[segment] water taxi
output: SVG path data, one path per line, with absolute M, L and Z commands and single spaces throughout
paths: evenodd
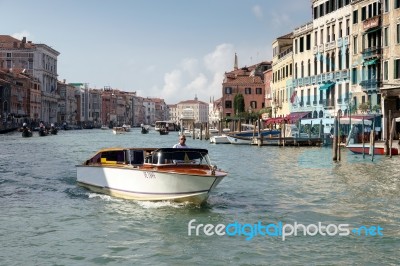
M 147 148 L 110 148 L 101 150 L 81 165 L 77 165 L 77 183 L 82 186 L 94 191 L 126 199 L 156 201 L 168 200 L 182 202 L 188 201 L 193 203 L 200 204 L 207 200 L 210 193 L 222 180 L 228 173 L 211 164 L 207 149 Z

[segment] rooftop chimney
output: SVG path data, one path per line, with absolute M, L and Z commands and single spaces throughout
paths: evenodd
M 22 43 L 26 43 L 26 37 L 23 37 L 22 42 Z

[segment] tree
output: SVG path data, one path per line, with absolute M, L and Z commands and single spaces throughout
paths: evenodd
M 236 94 L 234 98 L 234 110 L 236 113 L 237 114 L 243 113 L 245 110 L 244 98 L 242 94 Z

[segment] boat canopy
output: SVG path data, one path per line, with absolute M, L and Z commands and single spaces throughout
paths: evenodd
M 162 148 L 155 150 L 152 154 L 152 162 L 150 163 L 156 164 L 160 164 L 177 163 L 175 162 L 184 163 L 195 163 L 197 162 L 203 164 L 210 164 L 208 154 L 208 150 L 204 149 L 177 148 Z

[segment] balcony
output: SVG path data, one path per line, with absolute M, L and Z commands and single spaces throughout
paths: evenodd
M 360 82 L 360 86 L 361 86 L 363 91 L 365 92 L 369 92 L 373 91 L 373 92 L 378 90 L 380 83 L 377 79 L 370 79 L 368 80 L 364 80 Z
M 297 79 L 298 86 L 303 86 L 303 78 L 298 78 L 300 79 Z
M 341 73 L 341 78 L 344 79 L 349 79 L 350 78 L 349 71 L 350 70 L 342 70 Z
M 311 84 L 316 84 L 317 80 L 317 76 L 314 76 L 310 77 Z
M 343 39 L 342 38 L 338 38 L 337 41 L 337 47 L 340 48 L 342 47 L 343 43 Z
M 310 84 L 310 77 L 307 77 L 303 78 L 304 87 L 305 86 L 311 85 Z
M 326 100 L 319 100 L 319 104 L 321 105 L 325 105 L 326 104 Z
M 367 48 L 362 51 L 362 55 L 364 60 L 367 60 L 375 58 L 379 58 L 381 54 L 381 47 L 379 46 L 375 46 L 377 47 L 371 47 Z
M 313 49 L 313 53 L 315 56 L 318 52 L 318 46 L 314 46 Z
M 334 41 L 330 41 L 332 42 L 325 43 L 325 51 L 328 51 L 336 48 L 336 42 Z
M 311 102 L 309 101 L 307 101 L 306 104 L 306 106 L 311 106 Z
M 348 46 L 349 44 L 349 36 L 345 36 L 343 39 L 343 44 L 344 46 Z
M 323 76 L 319 75 L 317 77 L 317 83 L 322 83 L 322 77 Z
M 324 51 L 324 44 L 320 44 L 318 48 L 318 52 L 321 53 L 325 52 Z
M 335 78 L 336 80 L 340 80 L 341 78 L 341 72 L 339 71 L 337 72 L 335 72 Z
M 334 77 L 334 76 L 333 72 L 329 72 L 331 73 L 326 73 L 326 81 L 333 81 Z

